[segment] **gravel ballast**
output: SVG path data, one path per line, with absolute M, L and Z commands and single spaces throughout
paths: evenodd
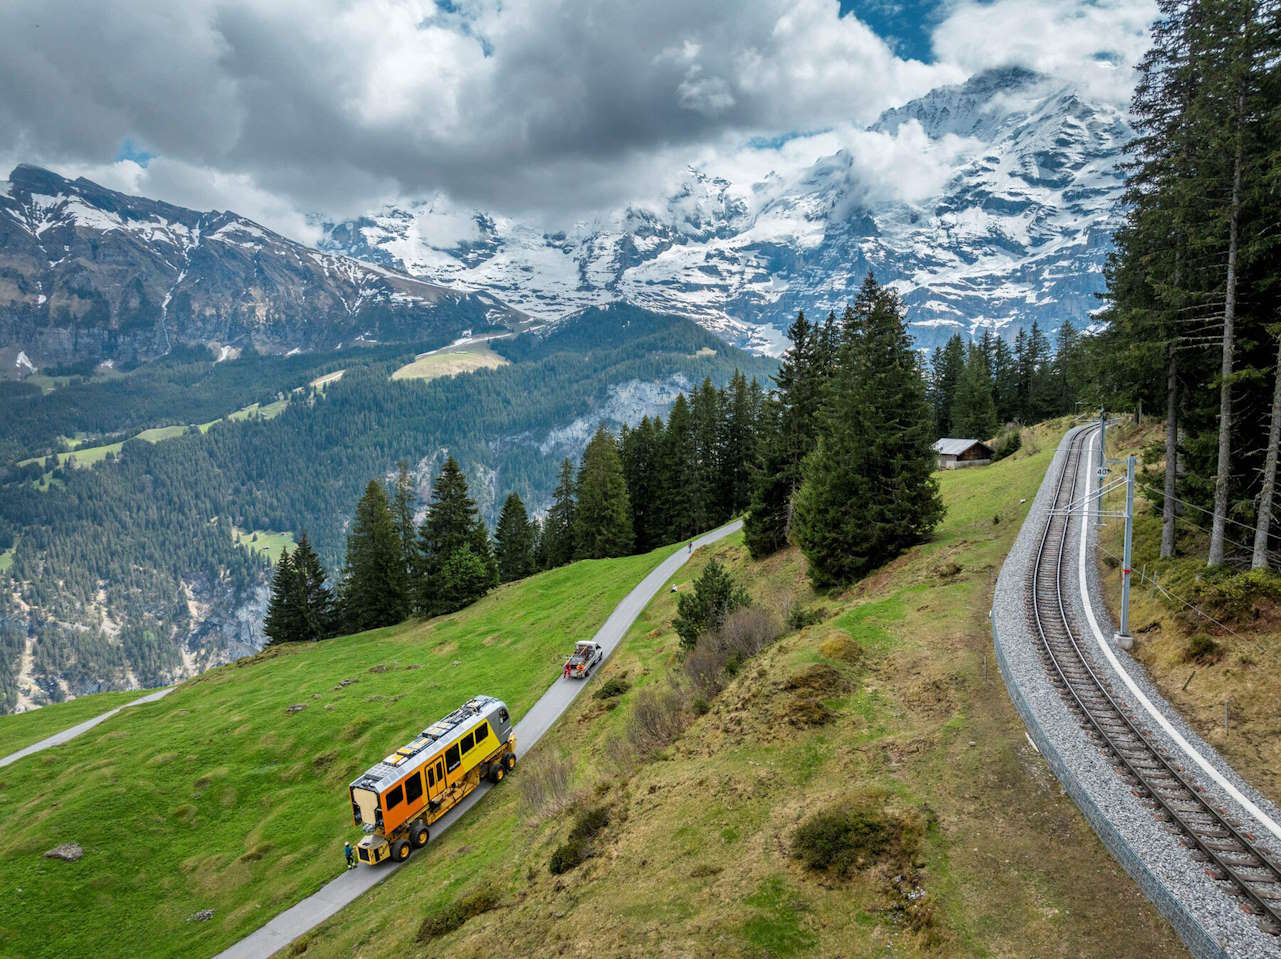
M 1281 958 L 1281 939 L 1267 935 L 1228 893 L 1229 885 L 1212 881 L 1170 830 L 1158 820 L 1118 774 L 1106 753 L 1089 739 L 1051 681 L 1029 618 L 1027 580 L 1067 450 L 1076 429 L 1064 438 L 1024 524 L 1002 568 L 995 592 L 992 613 L 997 660 L 1009 692 L 1042 756 L 1108 848 L 1170 922 L 1196 957 Z M 1246 784 L 1176 716 L 1132 659 L 1118 652 L 1123 665 L 1148 696 L 1197 750 L 1267 813 L 1276 819 L 1275 808 Z M 1113 674 L 1082 617 L 1079 590 L 1069 589 L 1084 633 L 1077 638 L 1102 676 Z M 1064 558 L 1071 564 L 1068 585 L 1076 586 L 1080 519 L 1072 521 Z M 1112 627 L 1099 602 L 1096 563 L 1087 562 L 1094 609 L 1101 629 L 1109 636 Z M 1122 695 L 1140 719 L 1146 715 L 1118 680 L 1111 692 Z M 1172 753 L 1178 750 L 1151 721 L 1140 722 Z M 1189 762 L 1184 764 L 1184 774 L 1201 783 L 1198 769 Z M 1218 804 L 1233 811 L 1234 804 L 1224 794 Z M 1275 853 L 1276 843 L 1260 843 Z M 1262 840 L 1263 829 L 1249 830 Z M 1085 488 L 1083 475 L 1076 498 Z M 1095 465 L 1099 459 L 1095 436 Z

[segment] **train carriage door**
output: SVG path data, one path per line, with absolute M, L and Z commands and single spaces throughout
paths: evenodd
M 439 796 L 445 787 L 445 781 L 443 761 L 438 758 L 429 768 L 429 796 L 434 799 Z

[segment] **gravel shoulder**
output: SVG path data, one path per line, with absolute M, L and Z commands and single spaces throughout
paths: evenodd
M 1077 429 L 1065 436 L 1023 527 L 1002 568 L 995 593 L 992 613 L 998 662 L 1008 690 L 1040 752 L 1104 843 L 1171 923 L 1195 956 L 1274 957 L 1281 955 L 1281 945 L 1258 926 L 1217 883 L 1206 877 L 1202 865 L 1194 861 L 1176 836 L 1159 823 L 1116 772 L 1108 758 L 1087 736 L 1050 679 L 1028 616 L 1027 575 L 1036 553 L 1046 510 L 1053 499 L 1055 482 Z M 1131 675 L 1191 744 L 1265 810 L 1273 809 L 1239 777 L 1177 717 L 1136 666 Z M 1099 597 L 1096 564 L 1090 562 L 1092 602 L 1101 629 L 1112 629 Z M 1066 555 L 1078 555 L 1080 520 L 1075 519 L 1069 536 Z M 1142 711 L 1118 681 L 1115 686 L 1140 716 Z M 1099 653 L 1095 661 L 1109 674 L 1112 668 Z M 1078 614 L 1083 610 L 1081 596 L 1073 595 Z M 1097 653 L 1092 635 L 1084 645 Z M 1127 656 L 1123 662 L 1128 670 L 1132 661 Z

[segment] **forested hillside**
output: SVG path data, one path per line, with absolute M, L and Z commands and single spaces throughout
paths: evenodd
M 615 425 L 664 408 L 678 392 L 708 378 L 723 384 L 738 367 L 765 378 L 773 364 L 736 351 L 690 322 L 618 306 L 582 313 L 543 338 L 527 335 L 493 346 L 514 362 L 502 368 L 429 381 L 392 381 L 389 374 L 407 357 L 378 353 L 351 359 L 341 380 L 296 392 L 278 417 L 224 422 L 154 444 L 132 439 L 94 468 L 57 467 L 45 482 L 33 483 L 30 469 L 11 471 L 0 501 L 0 526 L 13 540 L 6 559 L 11 582 L 0 611 L 5 706 L 17 702 L 19 676 L 51 700 L 82 691 L 134 683 L 155 684 L 256 648 L 266 593 L 267 560 L 237 543 L 235 532 L 306 533 L 329 569 L 339 567 L 348 515 L 369 478 L 390 476 L 400 460 L 408 461 L 421 493 L 447 455 L 461 463 L 488 523 L 497 519 L 499 491 L 516 490 L 536 510 L 548 501 L 564 455 L 576 455 L 601 420 Z M 150 380 L 139 380 L 139 394 L 130 391 L 128 378 L 96 388 L 124 392 L 129 415 L 103 422 L 113 429 L 142 425 Z M 245 396 L 235 391 L 235 364 L 221 364 L 207 376 L 226 379 L 227 412 Z M 64 403 L 58 392 L 24 399 L 38 422 L 46 403 Z M 182 411 L 204 417 L 211 409 L 197 404 Z M 10 450 L 22 444 L 10 433 Z

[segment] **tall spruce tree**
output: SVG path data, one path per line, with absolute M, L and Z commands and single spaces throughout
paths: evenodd
M 830 367 L 822 362 L 824 355 L 818 344 L 819 335 L 801 311 L 788 330 L 789 347 L 774 378 L 775 392 L 765 419 L 770 426 L 763 440 L 760 467 L 755 474 L 750 504 L 744 523 L 745 541 L 752 556 L 756 558 L 771 554 L 787 544 L 793 517 L 793 498 L 801 482 L 801 463 L 815 445 L 818 412 Z
M 731 380 L 726 403 L 723 454 L 720 482 L 723 489 L 720 518 L 738 514 L 748 506 L 751 493 L 752 469 L 757 457 L 757 415 L 748 381 L 741 371 L 736 370 Z
M 684 394 L 678 394 L 670 412 L 660 448 L 658 473 L 662 508 L 662 542 L 680 541 L 700 531 L 699 521 L 696 515 L 698 499 L 696 464 L 697 450 L 691 408 Z
M 940 438 L 956 435 L 956 430 L 952 422 L 952 414 L 956 393 L 966 362 L 965 346 L 960 334 L 954 334 L 940 351 L 932 366 L 931 377 L 931 390 L 935 420 L 935 431 Z
M 989 439 L 996 433 L 998 426 L 991 380 L 988 373 L 984 352 L 981 348 L 971 347 L 954 398 L 951 419 L 954 434 L 961 438 Z
M 626 482 L 615 438 L 601 425 L 589 442 L 583 454 L 576 485 L 576 510 L 574 531 L 575 559 L 600 558 L 625 555 L 632 549 L 634 540 Z
M 850 582 L 928 535 L 944 514 L 934 474 L 935 458 L 932 447 L 933 424 L 923 379 L 895 292 L 879 286 L 869 273 L 856 302 L 857 330 L 847 337 L 822 410 L 818 446 L 805 462 L 803 483 L 795 502 L 795 539 L 809 561 L 809 574 L 817 586 L 831 586 Z
M 410 592 L 404 569 L 402 545 L 382 484 L 371 480 L 358 504 L 347 539 L 346 560 L 341 594 L 342 616 L 346 630 L 354 632 L 394 624 L 404 619 L 410 610 Z
M 567 457 L 562 464 L 559 484 L 554 491 L 553 500 L 542 525 L 542 548 L 545 554 L 546 568 L 555 568 L 571 562 L 574 555 L 574 531 L 576 510 L 574 472 L 570 461 Z
M 314 550 L 305 531 L 300 538 L 291 560 L 294 587 L 301 631 L 298 638 L 307 641 L 317 641 L 333 634 L 336 614 L 332 592 L 327 583 L 328 575 Z
M 661 503 L 656 502 L 663 484 L 658 474 L 660 449 L 663 433 L 662 420 L 644 416 L 637 427 L 630 429 L 624 426 L 621 436 L 621 458 L 632 512 L 635 547 L 638 552 L 646 552 L 663 543 Z
M 450 455 L 433 485 L 431 500 L 418 536 L 422 570 L 418 586 L 419 609 L 430 616 L 456 609 L 459 596 L 467 594 L 459 585 L 444 578 L 446 564 L 454 553 L 466 549 L 486 572 L 486 589 L 493 584 L 497 576 L 489 546 L 487 533 L 474 501 L 469 494 L 466 480 L 457 462 Z M 471 579 L 471 563 L 467 560 L 464 565 L 455 567 Z M 471 593 L 469 601 L 484 593 Z
M 407 580 L 412 583 L 416 582 L 419 575 L 418 549 L 414 516 L 416 495 L 413 479 L 405 460 L 398 461 L 391 508 L 401 545 L 403 563 Z
M 511 492 L 504 503 L 495 532 L 495 549 L 500 581 L 508 582 L 528 576 L 534 570 L 534 527 L 530 522 L 523 501 L 516 492 Z
M 293 565 L 289 550 L 284 547 L 274 569 L 270 596 L 263 626 L 268 645 L 272 645 L 293 642 L 301 638 L 301 621 L 297 601 L 297 593 Z
M 705 378 L 701 386 L 691 397 L 692 432 L 694 443 L 694 463 L 693 472 L 695 493 L 692 510 L 691 525 L 696 532 L 710 528 L 722 518 L 721 507 L 723 420 L 723 396 L 713 387 L 709 378 Z

